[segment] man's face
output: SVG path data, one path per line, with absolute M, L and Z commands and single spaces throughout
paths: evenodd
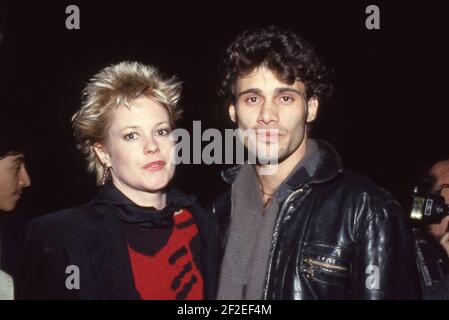
M 264 66 L 260 66 L 245 76 L 238 79 L 235 86 L 236 103 L 229 106 L 230 119 L 237 124 L 238 128 L 243 130 L 252 129 L 256 132 L 256 142 L 257 148 L 262 147 L 266 150 L 273 149 L 273 144 L 277 150 L 277 162 L 280 163 L 289 158 L 294 157 L 300 159 L 302 155 L 298 154 L 307 137 L 307 123 L 315 119 L 318 107 L 318 101 L 315 97 L 306 102 L 305 84 L 297 80 L 292 84 L 287 84 L 277 78 L 273 72 Z M 244 139 L 244 144 L 248 149 L 248 139 Z
M 30 186 L 31 183 L 30 178 L 26 170 L 23 155 L 8 155 L 0 160 L 0 210 L 8 212 L 13 210 L 15 207 L 17 202 L 21 196 L 23 188 Z
M 439 162 L 432 167 L 430 173 L 436 178 L 436 182 L 435 186 L 434 191 L 437 191 L 441 185 L 445 184 L 449 184 L 449 160 Z M 430 224 L 428 230 L 433 236 L 439 240 L 448 230 L 449 222 L 449 216 L 444 217 L 439 224 Z M 449 188 L 444 188 L 440 194 L 444 197 L 446 205 L 449 205 Z
M 433 173 L 437 179 L 436 185 L 436 189 L 438 189 L 444 184 L 449 184 L 449 160 L 447 161 L 441 162 L 434 166 L 433 171 Z M 444 198 L 447 205 L 449 205 L 449 187 L 448 189 L 447 187 L 442 189 L 441 194 Z

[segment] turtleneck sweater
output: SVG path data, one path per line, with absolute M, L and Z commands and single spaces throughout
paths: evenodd
M 188 209 L 195 201 L 194 196 L 187 196 L 173 189 L 167 190 L 166 205 L 161 211 L 153 207 L 145 207 L 137 205 L 117 189 L 114 185 L 111 183 L 103 187 L 108 196 L 104 204 L 114 206 L 120 210 L 114 210 L 116 218 L 120 220 L 127 245 L 130 262 L 136 288 L 142 300 L 195 300 L 204 298 L 204 283 L 200 267 L 201 245 L 197 226 L 191 213 Z

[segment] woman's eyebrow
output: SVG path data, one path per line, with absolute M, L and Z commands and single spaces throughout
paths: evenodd
M 137 129 L 141 127 L 142 126 L 135 125 L 133 126 L 128 126 L 120 130 L 121 131 L 123 131 L 129 129 Z M 154 127 L 156 127 L 162 124 L 168 124 L 170 123 L 166 121 L 163 121 L 159 122 L 155 124 L 154 123 Z

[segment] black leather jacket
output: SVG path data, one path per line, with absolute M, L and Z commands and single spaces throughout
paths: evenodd
M 318 140 L 320 150 L 319 163 L 314 175 L 310 177 L 301 170 L 291 176 L 287 182 L 293 189 L 281 206 L 275 224 L 262 299 L 421 299 L 418 271 L 415 264 L 411 231 L 406 224 L 401 207 L 386 191 L 378 187 L 366 178 L 343 169 L 338 155 L 330 145 Z M 225 249 L 231 209 L 231 190 L 216 198 L 212 208 L 220 222 L 221 234 L 221 251 Z M 233 182 L 238 173 L 238 166 L 223 171 L 222 176 L 229 184 Z

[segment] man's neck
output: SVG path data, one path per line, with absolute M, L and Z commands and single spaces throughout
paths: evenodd
M 306 155 L 307 147 L 307 137 L 305 137 L 303 141 L 296 151 L 287 158 L 281 162 L 277 164 L 270 166 L 278 166 L 275 168 L 271 168 L 274 170 L 270 170 L 267 165 L 263 166 L 259 165 L 256 165 L 256 170 L 258 179 L 263 193 L 272 195 L 278 187 L 290 174 L 297 165 L 304 157 Z M 274 174 L 263 174 L 271 171 Z

